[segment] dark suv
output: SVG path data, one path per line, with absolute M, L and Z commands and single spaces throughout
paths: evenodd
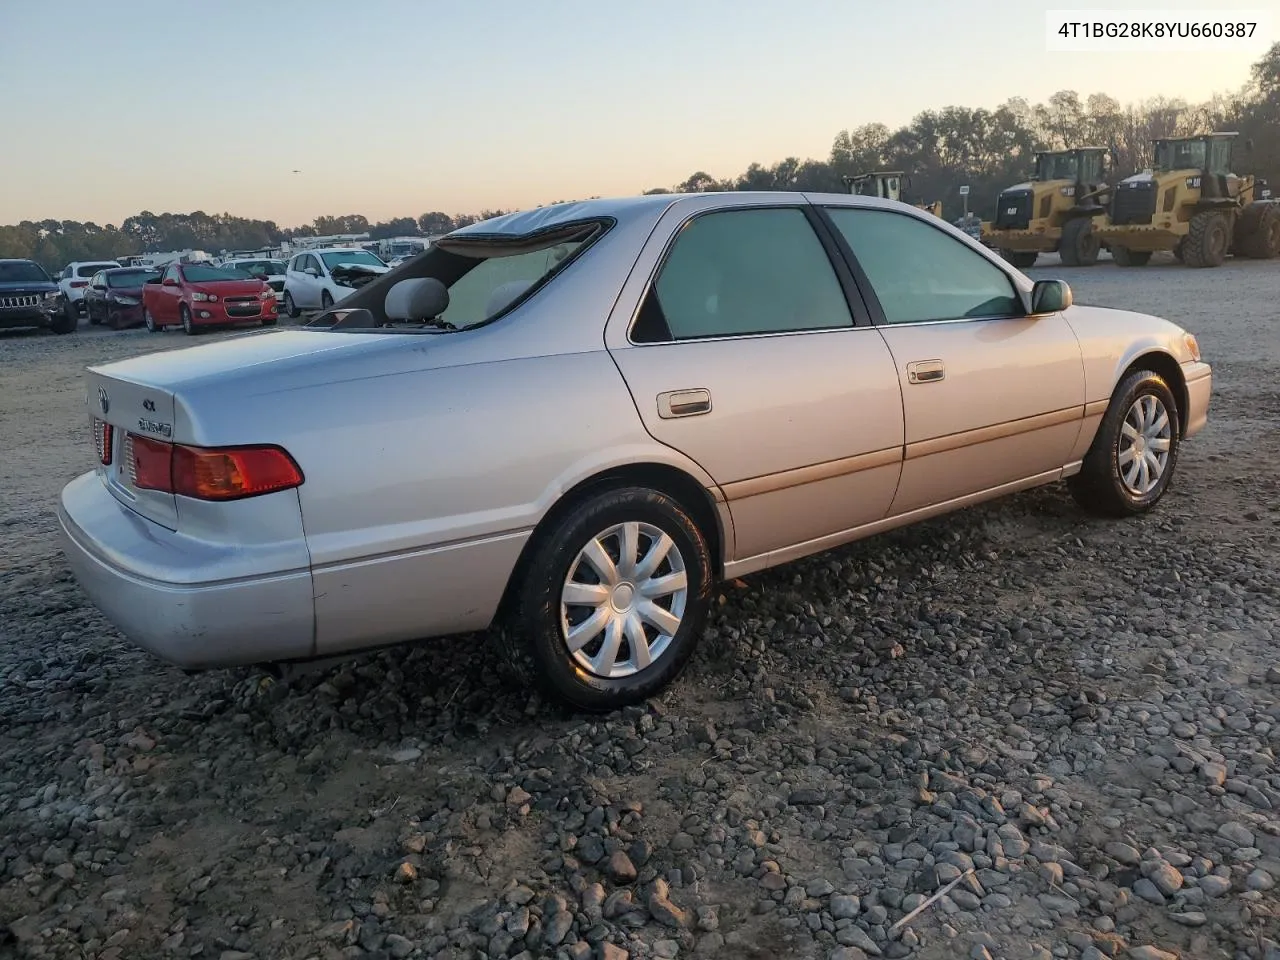
M 74 316 L 68 320 L 62 308 L 62 296 L 58 286 L 36 262 L 23 259 L 0 259 L 0 329 L 31 327 L 47 328 L 58 334 L 69 333 L 76 329 L 77 322 Z

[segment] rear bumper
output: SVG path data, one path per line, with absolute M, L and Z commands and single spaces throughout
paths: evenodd
M 1186 387 L 1188 408 L 1184 436 L 1190 437 L 1199 432 L 1206 424 L 1211 395 L 1212 373 L 1210 365 L 1202 362 L 1190 362 L 1182 365 Z
M 126 508 L 107 491 L 97 474 L 88 472 L 63 488 L 58 507 L 62 548 L 80 585 L 99 610 L 130 640 L 164 660 L 188 668 L 219 667 L 310 657 L 314 650 L 314 604 L 311 572 L 305 569 L 217 580 L 198 580 L 201 571 L 219 567 L 226 549 L 163 528 Z M 173 570 L 172 580 L 160 573 Z

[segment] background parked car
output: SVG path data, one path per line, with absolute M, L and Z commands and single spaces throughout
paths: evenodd
M 114 261 L 76 261 L 64 266 L 58 285 L 63 297 L 63 304 L 70 318 L 77 318 L 84 313 L 83 297 L 92 276 L 100 270 L 118 268 L 120 263 Z
M 171 263 L 160 277 L 150 280 L 143 286 L 143 322 L 149 331 L 155 332 L 168 326 L 180 324 L 189 336 L 201 327 L 234 324 L 253 321 L 265 326 L 275 325 L 277 318 L 274 291 L 262 280 L 250 277 L 240 272 L 201 263 Z
M 288 266 L 285 285 L 284 308 L 290 317 L 296 317 L 305 309 L 325 310 L 371 280 L 391 269 L 385 262 L 371 252 L 356 248 L 308 251 L 293 257 Z
M 155 269 L 138 267 L 101 270 L 93 275 L 83 297 L 87 319 L 92 326 L 105 323 L 113 329 L 123 329 L 140 325 L 143 321 L 142 294 L 143 286 L 148 280 L 161 277 L 161 272 Z
M 26 259 L 0 259 L 0 329 L 31 327 L 47 328 L 58 334 L 69 333 L 76 329 L 77 322 L 74 316 L 68 318 L 62 308 L 62 297 L 57 284 L 36 262 Z
M 285 288 L 287 267 L 286 261 L 259 257 L 257 258 L 231 258 L 221 263 L 224 268 L 241 271 L 249 276 L 264 280 L 273 291 L 278 304 L 283 301 Z

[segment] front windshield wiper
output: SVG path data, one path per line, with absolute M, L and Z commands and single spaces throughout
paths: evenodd
M 387 320 L 381 325 L 385 328 L 389 328 L 409 326 L 421 328 L 435 329 L 448 332 L 455 332 L 461 329 L 450 321 L 438 317 L 419 320 Z

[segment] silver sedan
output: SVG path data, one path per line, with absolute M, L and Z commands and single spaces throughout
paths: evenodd
M 1205 425 L 1212 378 L 1194 337 L 1171 322 L 1141 313 L 1075 305 L 1065 282 L 1033 282 L 956 228 L 902 203 L 847 195 L 733 193 L 585 201 L 503 216 L 458 230 L 300 328 L 254 334 L 90 368 L 86 395 L 97 464 L 63 490 L 59 509 L 66 552 L 84 589 L 124 634 L 164 659 L 192 668 L 302 660 L 454 633 L 491 630 L 549 691 L 581 709 L 606 710 L 656 694 L 683 670 L 699 638 L 714 584 L 1018 490 L 1063 480 L 1085 510 L 1117 518 L 1150 510 L 1168 490 L 1181 443 Z

